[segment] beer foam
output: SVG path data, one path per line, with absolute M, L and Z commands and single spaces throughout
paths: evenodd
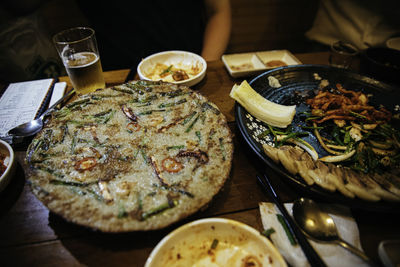
M 98 57 L 95 53 L 91 52 L 78 52 L 80 53 L 76 53 L 71 56 L 74 59 L 66 59 L 65 61 L 65 65 L 70 68 L 80 68 L 88 66 L 95 63 L 99 58 Z

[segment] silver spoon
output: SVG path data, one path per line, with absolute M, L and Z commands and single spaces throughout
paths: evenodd
M 41 116 L 36 119 L 20 125 L 8 131 L 8 134 L 11 135 L 15 136 L 24 137 L 31 136 L 37 133 L 42 129 L 43 125 L 43 121 L 45 116 L 55 110 L 58 105 L 63 101 L 74 94 L 76 90 L 72 89 L 44 112 Z
M 363 252 L 352 245 L 341 239 L 339 235 L 335 224 L 331 216 L 325 212 L 320 209 L 316 202 L 310 199 L 305 198 L 301 198 L 295 201 L 293 205 L 293 216 L 295 220 L 302 230 L 310 237 L 314 240 L 318 242 L 333 242 L 338 244 L 361 258 L 372 266 L 374 265 L 370 259 Z

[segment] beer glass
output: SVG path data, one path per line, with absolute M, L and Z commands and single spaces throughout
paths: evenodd
M 105 86 L 101 63 L 94 31 L 93 29 L 86 27 L 78 27 L 74 28 L 68 29 L 57 34 L 53 37 L 53 41 L 65 67 L 72 84 L 77 94 L 86 94 L 100 88 L 104 88 Z
M 331 52 L 329 57 L 329 61 L 330 65 L 335 67 L 349 69 L 347 68 L 351 68 L 353 61 L 358 54 L 358 50 L 356 47 L 349 43 L 341 41 L 338 41 L 331 44 Z

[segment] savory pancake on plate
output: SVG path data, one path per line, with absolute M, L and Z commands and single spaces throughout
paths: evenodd
M 233 151 L 232 136 L 225 117 L 216 106 L 199 93 L 186 87 L 163 82 L 136 81 L 92 92 L 80 97 L 54 113 L 41 131 L 34 139 L 28 149 L 26 159 L 29 166 L 28 179 L 35 195 L 53 212 L 60 215 L 69 221 L 106 232 L 120 232 L 142 230 L 160 229 L 192 214 L 209 203 L 220 190 L 230 173 Z

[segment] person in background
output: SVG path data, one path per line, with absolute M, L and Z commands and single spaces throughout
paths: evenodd
M 306 32 L 306 37 L 327 47 L 334 42 L 339 40 L 351 43 L 360 50 L 370 47 L 383 46 L 386 40 L 391 37 L 400 33 L 400 10 L 398 6 L 399 2 L 395 0 L 379 1 L 361 0 L 321 0 L 313 25 L 310 30 Z
M 210 61 L 219 59 L 225 51 L 227 47 L 229 40 L 231 28 L 231 13 L 230 4 L 229 0 L 207 0 L 206 2 L 208 13 L 208 21 L 205 28 L 203 44 L 201 55 L 205 59 Z
M 135 68 L 140 61 L 145 57 L 158 52 L 169 50 L 183 50 L 193 52 L 202 56 L 207 60 L 218 60 L 224 52 L 229 42 L 231 27 L 231 12 L 229 0 L 213 0 L 197 1 L 173 0 L 168 1 L 160 0 L 132 1 L 115 0 L 111 1 L 99 1 L 93 4 L 91 1 L 77 0 L 78 5 L 88 19 L 90 24 L 95 30 L 104 71 L 121 68 Z
M 0 2 L 0 84 L 5 84 L 13 82 L 54 77 L 66 74 L 63 66 L 59 58 L 49 35 L 45 30 L 46 22 L 39 11 L 42 6 L 46 3 L 46 0 L 4 0 Z

